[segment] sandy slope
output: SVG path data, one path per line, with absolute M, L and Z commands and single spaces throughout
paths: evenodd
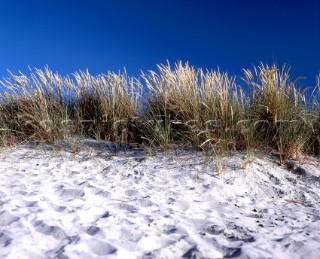
M 310 161 L 290 172 L 274 163 L 271 158 L 257 158 L 244 169 L 245 157 L 242 153 L 223 159 L 224 168 L 222 177 L 216 177 L 213 163 L 205 164 L 203 157 L 199 153 L 180 151 L 146 157 L 142 151 L 132 151 L 114 157 L 103 143 L 86 141 L 80 152 L 59 151 L 55 148 L 19 147 L 1 150 L 0 165 L 0 258 L 7 258 L 195 258 L 221 258 L 225 257 L 254 258 L 320 258 L 320 171 L 315 162 Z

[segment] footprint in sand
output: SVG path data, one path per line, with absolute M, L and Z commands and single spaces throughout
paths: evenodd
M 100 256 L 104 256 L 112 254 L 116 252 L 117 250 L 115 247 L 110 244 L 106 242 L 104 242 L 97 240 L 90 240 L 87 245 L 93 254 Z
M 134 213 L 138 211 L 138 208 L 135 207 L 129 204 L 123 203 L 119 203 L 118 205 L 117 203 L 115 207 L 119 209 L 124 210 L 130 213 Z
M 60 191 L 60 195 L 62 198 L 69 199 L 78 199 L 84 196 L 85 194 L 83 190 L 71 189 L 63 189 Z
M 11 238 L 2 232 L 0 232 L 0 246 L 6 247 L 7 246 L 11 243 L 12 239 L 13 238 Z
M 250 232 L 247 228 L 240 226 L 237 225 L 233 223 L 229 223 L 228 225 L 227 223 L 227 229 L 224 230 L 223 235 L 227 240 L 232 241 L 242 241 L 246 243 L 250 242 L 254 242 L 255 240 L 254 236 L 253 236 L 248 232 Z
M 204 227 L 203 232 L 206 233 L 213 235 L 218 235 L 222 233 L 224 229 L 222 226 L 216 225 L 212 225 Z
M 52 226 L 48 225 L 42 221 L 36 221 L 34 224 L 35 230 L 45 235 L 50 235 L 59 240 L 63 240 L 67 237 L 64 231 L 60 228 L 56 226 Z
M 96 235 L 99 231 L 100 233 L 100 228 L 95 226 L 92 226 L 88 227 L 85 231 L 86 233 L 92 236 Z
M 52 207 L 55 211 L 60 212 L 62 212 L 66 210 L 68 208 L 66 206 L 62 206 L 53 204 Z
M 0 226 L 6 226 L 12 224 L 14 222 L 18 221 L 19 219 L 20 218 L 13 215 L 5 210 L 1 212 L 0 213 Z

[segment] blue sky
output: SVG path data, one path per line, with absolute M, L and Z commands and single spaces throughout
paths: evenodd
M 270 64 L 274 62 L 280 65 L 286 63 L 291 66 L 294 77 L 305 76 L 308 80 L 300 81 L 301 86 L 315 85 L 315 76 L 320 73 L 320 0 L 254 0 L 196 0 L 192 1 L 172 0 L 104 0 L 81 0 L 77 1 L 59 0 L 1 0 L 0 5 L 0 78 L 7 75 L 6 69 L 16 72 L 20 70 L 26 72 L 28 66 L 43 68 L 46 64 L 53 70 L 64 74 L 87 68 L 94 74 L 105 72 L 109 70 L 117 72 L 125 67 L 130 75 L 138 76 L 141 68 L 144 71 L 156 69 L 156 64 L 179 61 L 188 61 L 193 66 L 212 70 L 219 66 L 220 70 L 241 76 L 242 68 L 249 68 L 261 61 Z

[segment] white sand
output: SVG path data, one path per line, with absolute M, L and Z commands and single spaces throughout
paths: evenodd
M 158 258 L 301 258 L 320 258 L 320 172 L 315 161 L 308 161 L 294 171 L 290 172 L 274 163 L 271 158 L 256 158 L 243 169 L 245 159 L 242 153 L 224 159 L 223 177 L 217 177 L 213 162 L 206 165 L 200 153 L 180 151 L 164 153 L 153 156 L 144 155 L 143 151 L 129 151 L 118 156 L 112 156 L 105 144 L 88 140 L 78 153 L 48 147 L 42 148 L 23 146 L 1 150 L 0 165 L 0 258 Z

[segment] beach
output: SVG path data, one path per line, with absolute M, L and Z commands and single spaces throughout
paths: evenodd
M 48 145 L 25 145 L 2 149 L 0 160 L 0 258 L 182 258 L 319 258 L 320 250 L 320 172 L 317 159 L 311 158 L 299 166 L 298 162 L 290 172 L 283 166 L 279 166 L 271 156 L 252 156 L 249 161 L 245 153 L 227 154 L 222 160 L 222 172 L 218 176 L 214 161 L 209 161 L 199 152 L 177 148 L 170 151 L 149 152 L 145 150 L 131 149 L 114 154 L 111 145 L 105 142 L 86 140 L 77 148 Z

